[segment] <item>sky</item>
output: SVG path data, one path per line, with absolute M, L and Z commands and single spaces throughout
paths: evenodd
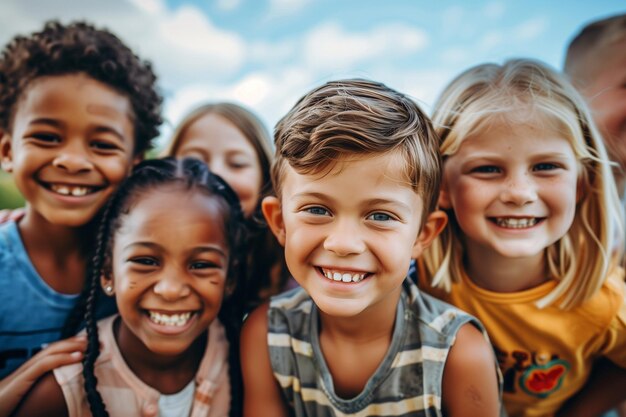
M 4 46 L 14 36 L 39 30 L 47 19 L 57 19 L 64 23 L 80 19 L 111 30 L 141 57 L 153 63 L 164 99 L 164 123 L 159 141 L 162 145 L 182 117 L 193 108 L 206 102 L 229 101 L 244 105 L 258 114 L 270 130 L 301 96 L 314 87 L 333 79 L 357 77 L 380 81 L 412 97 L 429 113 L 439 93 L 452 78 L 471 66 L 487 62 L 501 63 L 510 58 L 527 57 L 539 59 L 557 69 L 561 69 L 567 43 L 587 22 L 626 11 L 624 0 L 572 0 L 568 1 L 518 0 L 435 1 L 431 0 L 102 0 L 1 0 L 0 5 L 0 44 Z

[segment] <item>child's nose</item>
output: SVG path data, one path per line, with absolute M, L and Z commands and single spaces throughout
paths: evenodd
M 164 277 L 159 280 L 154 287 L 154 292 L 166 300 L 173 301 L 185 297 L 190 294 L 190 289 L 188 285 L 174 273 L 170 272 Z
M 85 172 L 93 169 L 93 165 L 86 152 L 78 147 L 66 147 L 61 149 L 53 161 L 53 165 L 58 168 L 65 170 L 70 173 L 76 173 Z
M 537 199 L 537 192 L 535 184 L 526 172 L 522 174 L 514 175 L 509 178 L 504 185 L 501 195 L 501 199 L 505 202 L 521 206 L 532 202 Z
M 349 221 L 336 221 L 324 242 L 324 249 L 333 252 L 339 256 L 344 256 L 361 253 L 365 251 L 366 247 L 365 243 L 361 237 L 358 225 L 354 224 Z

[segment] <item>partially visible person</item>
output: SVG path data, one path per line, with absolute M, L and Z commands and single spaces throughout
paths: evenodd
M 263 199 L 263 212 L 274 234 L 285 248 L 287 266 L 301 287 L 277 296 L 251 313 L 242 330 L 241 351 L 245 416 L 310 416 L 329 417 L 337 415 L 487 417 L 498 417 L 500 409 L 498 375 L 494 354 L 479 322 L 459 310 L 421 293 L 406 275 L 412 258 L 417 258 L 446 224 L 445 213 L 435 210 L 441 169 L 437 139 L 429 120 L 412 100 L 380 83 L 364 80 L 345 80 L 326 83 L 306 94 L 279 122 L 275 131 L 276 155 L 271 176 L 277 195 Z
M 223 299 L 237 282 L 236 275 L 245 234 L 242 212 L 236 195 L 224 180 L 210 173 L 204 162 L 191 158 L 179 160 L 168 158 L 164 160 L 149 160 L 140 164 L 107 205 L 98 233 L 97 249 L 85 288 L 88 298 L 84 316 L 88 346 L 83 363 L 58 368 L 38 382 L 17 411 L 15 416 L 164 416 L 225 417 L 229 415 L 231 399 L 231 379 L 229 362 L 229 340 L 218 316 Z M 101 286 L 107 296 L 116 298 L 119 314 L 96 322 L 97 292 Z M 236 353 L 230 360 L 237 361 Z
M 11 221 L 0 226 L 0 416 L 7 416 L 37 378 L 55 366 L 80 361 L 85 341 L 73 339 L 51 345 L 42 351 L 45 346 L 73 333 L 62 331 L 65 322 L 73 328 L 71 311 L 75 307 L 84 282 L 86 269 L 94 249 L 94 228 L 103 206 L 150 146 L 161 122 L 160 109 L 162 99 L 156 88 L 156 78 L 149 63 L 140 59 L 112 33 L 83 22 L 63 24 L 51 20 L 40 31 L 24 36 L 16 36 L 2 50 L 0 61 L 0 158 L 2 169 L 12 174 L 18 188 L 26 200 L 25 215 L 17 222 Z M 102 318 L 115 312 L 114 302 L 102 303 L 97 315 Z
M 183 157 L 188 156 L 199 158 L 207 163 L 212 171 L 226 180 L 239 196 L 251 233 L 249 240 L 247 270 L 244 280 L 237 288 L 237 297 L 244 300 L 244 313 L 249 311 L 274 295 L 284 290 L 292 284 L 286 268 L 282 249 L 263 221 L 260 210 L 262 197 L 272 193 L 270 167 L 273 156 L 273 146 L 268 132 L 258 117 L 249 110 L 237 104 L 225 102 L 218 102 L 201 106 L 192 111 L 180 122 L 163 154 L 165 156 Z
M 591 109 L 595 121 L 602 134 L 611 160 L 617 164 L 614 170 L 619 193 L 626 208 L 626 14 L 620 14 L 590 23 L 583 28 L 573 39 L 568 46 L 565 60 L 564 69 L 573 84 L 585 97 Z
M 563 76 L 539 61 L 520 59 L 498 64 L 478 65 L 463 72 L 446 87 L 437 102 L 433 116 L 444 161 L 439 206 L 449 214 L 449 226 L 424 254 L 419 274 L 420 288 L 475 316 L 483 322 L 497 353 L 504 379 L 503 402 L 510 417 L 554 416 L 581 390 L 589 379 L 597 359 L 605 358 L 619 368 L 626 368 L 626 313 L 624 271 L 618 266 L 621 244 L 616 238 L 624 233 L 624 220 L 606 151 L 583 98 Z M 607 383 L 585 410 L 576 410 L 567 416 L 597 416 L 626 397 L 623 383 Z
M 610 157 L 616 164 L 613 170 L 625 213 L 626 211 L 626 14 L 620 14 L 588 23 L 576 34 L 567 47 L 564 70 L 576 88 L 583 94 L 592 110 L 592 115 L 601 132 Z M 619 407 L 619 416 L 626 417 L 626 402 Z M 604 380 L 604 384 L 608 383 L 603 372 L 599 374 L 594 384 Z M 580 410 L 582 405 L 574 401 L 571 408 Z M 603 362 L 598 365 L 604 368 L 611 368 L 611 363 Z M 609 369 L 609 372 L 626 372 L 618 369 Z

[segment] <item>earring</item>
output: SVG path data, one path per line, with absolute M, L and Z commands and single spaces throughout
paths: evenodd
M 107 284 L 104 289 L 105 293 L 110 296 L 113 292 L 113 288 L 111 284 Z

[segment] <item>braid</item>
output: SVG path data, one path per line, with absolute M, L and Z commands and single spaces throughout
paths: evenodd
M 83 318 L 85 322 L 88 343 L 83 363 L 84 387 L 93 417 L 109 417 L 104 402 L 98 390 L 94 366 L 100 352 L 96 313 L 100 277 L 111 275 L 111 255 L 115 233 L 122 223 L 121 218 L 126 215 L 135 197 L 151 188 L 171 184 L 180 184 L 189 189 L 198 189 L 218 198 L 224 206 L 225 235 L 229 249 L 229 263 L 226 289 L 233 280 L 236 285 L 241 279 L 244 263 L 242 258 L 246 232 L 241 208 L 236 194 L 221 178 L 211 173 L 203 162 L 189 158 L 178 161 L 172 158 L 156 160 L 148 160 L 138 164 L 132 174 L 120 187 L 106 205 L 98 231 L 95 251 L 89 273 L 79 300 L 67 321 L 64 330 L 68 334 L 73 334 Z M 243 316 L 243 308 L 237 297 L 225 298 L 219 317 L 225 328 L 226 336 L 229 342 L 229 368 L 231 383 L 231 407 L 233 416 L 241 416 L 241 382 L 238 351 L 239 347 L 238 338 Z
M 83 368 L 84 386 L 91 412 L 93 417 L 109 417 L 101 396 L 97 389 L 97 380 L 94 370 L 94 364 L 100 352 L 97 324 L 95 316 L 95 310 L 97 295 L 97 284 L 93 278 L 87 284 L 88 290 L 88 294 L 85 312 L 86 330 L 88 342 L 87 348 L 83 362 Z
M 92 260 L 93 264 L 81 295 L 82 303 L 77 304 L 77 311 L 81 306 L 85 322 L 88 343 L 86 352 L 83 362 L 84 387 L 93 417 L 109 417 L 105 405 L 100 394 L 97 389 L 97 380 L 94 370 L 94 365 L 100 351 L 96 314 L 96 309 L 99 291 L 99 281 L 102 274 L 108 267 L 105 262 L 110 246 L 110 234 L 111 224 L 118 215 L 120 203 L 127 194 L 127 187 L 122 186 L 106 206 L 98 232 L 95 252 Z

